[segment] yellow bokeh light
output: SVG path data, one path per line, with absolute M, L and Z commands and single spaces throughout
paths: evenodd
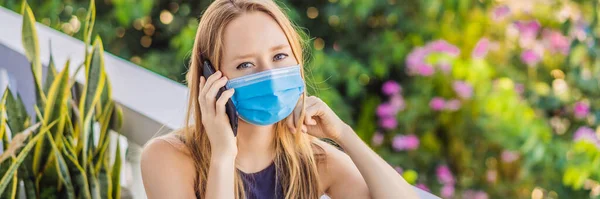
M 314 7 L 309 7 L 307 10 L 307 14 L 308 18 L 312 19 L 316 19 L 314 18 L 318 17 L 319 13 L 318 9 Z
M 543 195 L 544 195 L 542 189 L 537 187 L 532 191 L 531 198 L 534 199 L 542 199 Z
M 152 41 L 152 38 L 149 36 L 146 35 L 142 37 L 140 41 L 141 45 L 146 48 L 147 48 L 151 45 Z
M 324 40 L 320 38 L 316 38 L 318 39 L 315 39 L 314 44 L 315 49 L 318 50 L 322 50 L 324 47 Z
M 164 24 L 169 24 L 171 23 L 173 19 L 173 15 L 168 11 L 166 10 L 162 10 L 164 11 L 161 11 L 160 17 L 160 21 Z
M 328 21 L 331 26 L 337 26 L 339 23 L 340 22 L 340 18 L 336 15 L 333 15 L 329 17 Z

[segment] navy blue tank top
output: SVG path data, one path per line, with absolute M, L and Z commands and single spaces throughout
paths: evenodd
M 238 170 L 242 179 L 244 183 L 244 188 L 246 195 L 246 199 L 283 199 L 284 197 L 282 188 L 276 175 L 276 168 L 274 162 L 266 168 L 260 171 L 253 173 L 248 174 Z

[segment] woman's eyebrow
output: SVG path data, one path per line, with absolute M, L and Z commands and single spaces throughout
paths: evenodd
M 271 48 L 271 52 L 287 48 L 289 48 L 289 45 L 285 44 L 282 44 L 274 46 Z
M 278 45 L 271 47 L 270 51 L 272 52 L 277 51 L 283 49 L 289 48 L 289 45 L 287 44 L 282 44 Z M 235 60 L 245 59 L 250 58 L 256 55 L 257 54 L 252 53 L 251 54 L 239 55 L 235 56 L 234 59 Z

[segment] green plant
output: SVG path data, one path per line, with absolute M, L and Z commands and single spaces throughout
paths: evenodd
M 78 70 L 84 68 L 86 80 L 84 85 L 77 84 L 69 74 L 69 60 L 61 72 L 57 72 L 51 55 L 45 80 L 42 84 L 42 66 L 39 54 L 39 48 L 35 26 L 35 19 L 31 9 L 25 0 L 22 5 L 23 25 L 22 31 L 25 54 L 30 62 L 36 93 L 35 116 L 29 116 L 19 94 L 14 96 L 9 89 L 5 90 L 0 101 L 0 138 L 3 142 L 4 152 L 0 156 L 0 198 L 17 198 L 19 182 L 23 181 L 26 198 L 120 198 L 120 186 L 119 182 L 121 160 L 119 143 L 114 143 L 117 149 L 115 154 L 110 154 L 108 149 L 110 144 L 110 129 L 118 130 L 122 125 L 122 111 L 111 99 L 111 89 L 109 80 L 104 70 L 103 46 L 100 37 L 95 37 L 91 50 L 87 48 L 90 44 L 95 18 L 95 0 L 91 0 L 84 27 L 85 62 L 78 66 Z M 35 117 L 35 125 L 30 122 L 30 117 Z M 99 139 L 95 140 L 93 135 L 98 135 Z M 114 163 L 110 162 L 114 157 Z

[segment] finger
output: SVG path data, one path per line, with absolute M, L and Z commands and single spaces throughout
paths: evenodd
M 291 125 L 293 129 L 297 129 L 296 128 L 297 123 L 301 116 L 302 110 L 302 104 L 304 100 L 304 96 L 302 99 L 298 100 L 298 101 L 292 113 L 292 125 Z
M 222 77 L 217 80 L 209 87 L 207 87 L 207 90 L 205 94 L 207 100 L 207 104 L 213 104 L 216 100 L 217 96 L 218 98 L 217 94 L 221 88 L 223 88 L 226 84 L 228 79 L 226 77 Z
M 212 84 L 217 80 L 221 78 L 222 74 L 220 71 L 218 71 L 213 74 L 209 76 L 203 88 L 203 93 L 205 93 L 207 92 L 210 87 L 211 89 Z
M 286 120 L 286 124 L 289 130 L 293 133 L 295 133 L 294 124 L 294 117 L 292 114 L 292 116 L 287 118 Z
M 225 85 L 227 81 L 226 77 L 223 77 L 213 83 L 210 88 L 206 88 L 205 99 L 205 100 L 207 107 L 207 111 L 213 113 L 211 114 L 215 114 L 215 102 L 217 99 L 217 94 L 221 88 Z
M 307 133 L 307 126 L 303 125 L 302 126 L 301 128 L 303 133 Z
M 320 116 L 320 109 L 318 105 L 314 104 L 311 106 L 306 108 L 305 119 L 305 124 L 312 125 L 316 125 L 316 120 L 315 120 L 311 117 L 316 116 Z
M 229 89 L 225 91 L 224 91 L 217 101 L 216 104 L 216 114 L 217 116 L 222 115 L 226 113 L 226 106 L 225 106 L 228 101 L 233 95 L 235 91 L 234 89 Z

